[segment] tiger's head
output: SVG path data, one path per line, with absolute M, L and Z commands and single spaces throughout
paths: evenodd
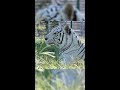
M 59 24 L 59 25 L 51 30 L 51 32 L 50 32 L 45 36 L 45 40 L 47 44 L 53 44 L 58 45 L 62 44 L 62 42 L 66 36 L 66 35 L 70 35 L 71 34 L 71 30 L 67 24 Z

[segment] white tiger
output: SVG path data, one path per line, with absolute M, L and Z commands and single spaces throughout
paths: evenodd
M 60 51 L 59 53 L 60 55 L 59 59 L 60 57 L 60 62 L 64 64 L 71 64 L 74 60 L 78 60 L 79 58 L 79 60 L 83 59 L 84 61 L 85 57 L 85 46 L 79 39 L 76 33 L 65 23 L 66 24 L 60 24 L 56 27 L 51 30 L 51 32 L 46 35 L 45 38 L 47 44 L 54 44 L 58 46 Z
M 82 21 L 80 22 L 85 21 L 85 17 L 83 13 L 81 12 L 71 4 L 70 3 L 66 3 L 66 4 L 62 6 L 61 5 L 57 6 L 59 5 L 51 5 L 46 8 L 42 9 L 41 9 L 36 13 L 35 18 L 35 23 L 36 23 L 43 20 L 50 21 L 55 21 L 53 20 L 58 21 Z

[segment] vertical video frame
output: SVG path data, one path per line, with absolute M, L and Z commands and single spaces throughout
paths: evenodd
M 85 90 L 85 0 L 35 0 L 35 90 Z

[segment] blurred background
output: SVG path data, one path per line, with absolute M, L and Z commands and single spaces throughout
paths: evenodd
M 85 90 L 85 70 L 83 69 L 76 69 L 78 70 L 74 69 L 58 69 L 60 70 L 56 69 L 46 69 L 40 72 L 36 71 L 35 78 L 36 76 L 35 81 L 35 90 Z
M 63 5 L 67 2 L 69 2 L 74 6 L 80 11 L 85 14 L 85 0 L 35 0 L 35 13 L 39 11 L 38 10 L 45 8 L 46 8 L 51 5 L 58 5 L 58 4 L 62 6 Z M 36 29 L 35 34 L 36 37 L 40 37 L 48 33 L 51 29 L 57 25 L 59 24 L 56 22 L 52 23 L 51 21 L 51 23 L 45 22 L 43 21 L 42 23 L 44 24 L 40 24 Z M 68 25 L 73 29 L 74 29 L 76 33 L 80 36 L 84 37 L 85 35 L 85 22 L 81 22 L 77 21 L 69 22 L 68 20 Z
M 35 0 L 35 12 L 36 12 L 40 9 L 44 8 L 52 4 L 56 4 L 56 1 L 61 4 L 64 4 L 64 2 L 69 2 L 76 7 L 82 12 L 85 13 L 85 0 Z
M 81 84 L 75 83 L 72 85 L 68 87 L 62 85 L 62 83 L 57 81 L 56 82 L 57 89 L 55 89 L 55 88 L 51 83 L 53 75 L 52 72 L 53 69 L 59 69 L 62 65 L 58 63 L 58 59 L 59 55 L 58 56 L 59 51 L 57 47 L 53 46 L 47 47 L 45 43 L 44 37 L 49 31 L 50 30 L 57 25 L 58 25 L 58 22 L 56 22 L 52 23 L 52 22 L 48 24 L 48 22 L 42 21 L 39 26 L 40 27 L 36 27 L 37 32 L 35 34 L 35 90 L 61 90 L 58 88 L 62 87 L 62 90 L 85 90 L 85 78 L 82 78 L 82 82 L 83 81 Z M 56 4 L 64 5 L 65 2 L 69 2 L 82 12 L 85 13 L 85 0 L 35 0 L 35 13 L 39 10 L 47 7 L 52 4 L 52 5 L 58 3 Z M 80 36 L 80 40 L 84 43 L 85 43 L 85 23 L 81 23 L 78 21 L 73 21 L 71 22 L 69 21 L 67 22 L 71 28 L 75 29 L 76 33 Z M 71 69 L 75 69 L 74 70 L 70 72 L 72 73 L 74 71 L 79 73 L 81 71 L 76 71 L 76 69 L 84 69 L 85 70 L 84 62 L 77 62 L 63 68 Z M 78 74 L 78 78 L 76 80 L 72 80 L 75 82 L 79 82 L 79 80 L 79 78 L 81 82 L 81 74 Z M 63 72 L 63 76 L 61 77 L 66 77 L 66 76 Z M 61 76 L 57 78 L 60 79 Z M 82 76 L 85 73 L 83 72 Z M 49 53 L 50 52 L 52 53 Z

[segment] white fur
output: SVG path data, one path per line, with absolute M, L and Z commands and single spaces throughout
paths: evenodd
M 71 28 L 71 34 L 69 35 L 67 34 L 63 27 L 61 30 L 60 26 L 61 28 L 62 26 L 59 25 L 58 27 L 53 28 L 49 34 L 45 36 L 47 37 L 45 38 L 49 38 L 46 40 L 47 44 L 53 44 L 58 45 L 58 46 L 60 50 L 60 56 L 59 56 L 61 63 L 66 64 L 70 64 L 74 62 L 74 60 L 80 60 L 81 58 L 82 57 L 82 59 L 85 59 L 85 47 L 84 43 L 82 47 L 81 46 L 82 44 L 80 40 L 79 43 L 81 44 L 78 44 L 79 37 L 78 39 L 77 33 L 76 35 L 75 33 Z M 53 39 L 56 38 L 58 37 L 59 38 L 61 39 L 63 34 L 64 32 L 64 36 L 62 44 L 57 44 L 59 43 L 58 39 Z M 57 37 L 54 35 L 55 32 L 59 32 L 60 30 L 62 33 L 61 37 L 60 38 L 59 33 Z M 82 53 L 79 52 L 83 51 L 82 52 Z M 77 35 L 77 39 L 76 37 Z M 59 27 L 59 30 L 58 28 Z M 83 58 L 82 56 L 83 55 Z
M 63 12 L 64 10 L 65 5 L 66 7 L 66 3 L 64 6 L 50 5 L 49 7 L 42 9 L 39 10 L 36 14 L 35 18 L 35 22 L 42 20 L 49 20 L 51 16 L 52 17 L 53 17 L 58 13 L 59 13 L 57 17 L 56 18 L 52 18 L 54 19 L 50 21 L 56 20 L 57 21 L 61 21 L 63 18 L 63 21 L 67 21 L 65 20 L 70 21 L 72 20 L 68 20 L 68 19 L 67 15 Z M 83 13 L 78 10 L 78 9 L 73 6 L 74 11 L 76 11 L 77 19 L 77 21 L 81 21 L 82 22 L 84 18 L 85 21 L 85 17 Z M 56 13 L 55 7 L 57 7 L 57 11 Z M 48 9 L 49 13 L 48 15 L 47 11 Z M 53 11 L 51 11 L 51 9 L 52 7 Z M 50 17 L 48 17 L 49 14 Z

